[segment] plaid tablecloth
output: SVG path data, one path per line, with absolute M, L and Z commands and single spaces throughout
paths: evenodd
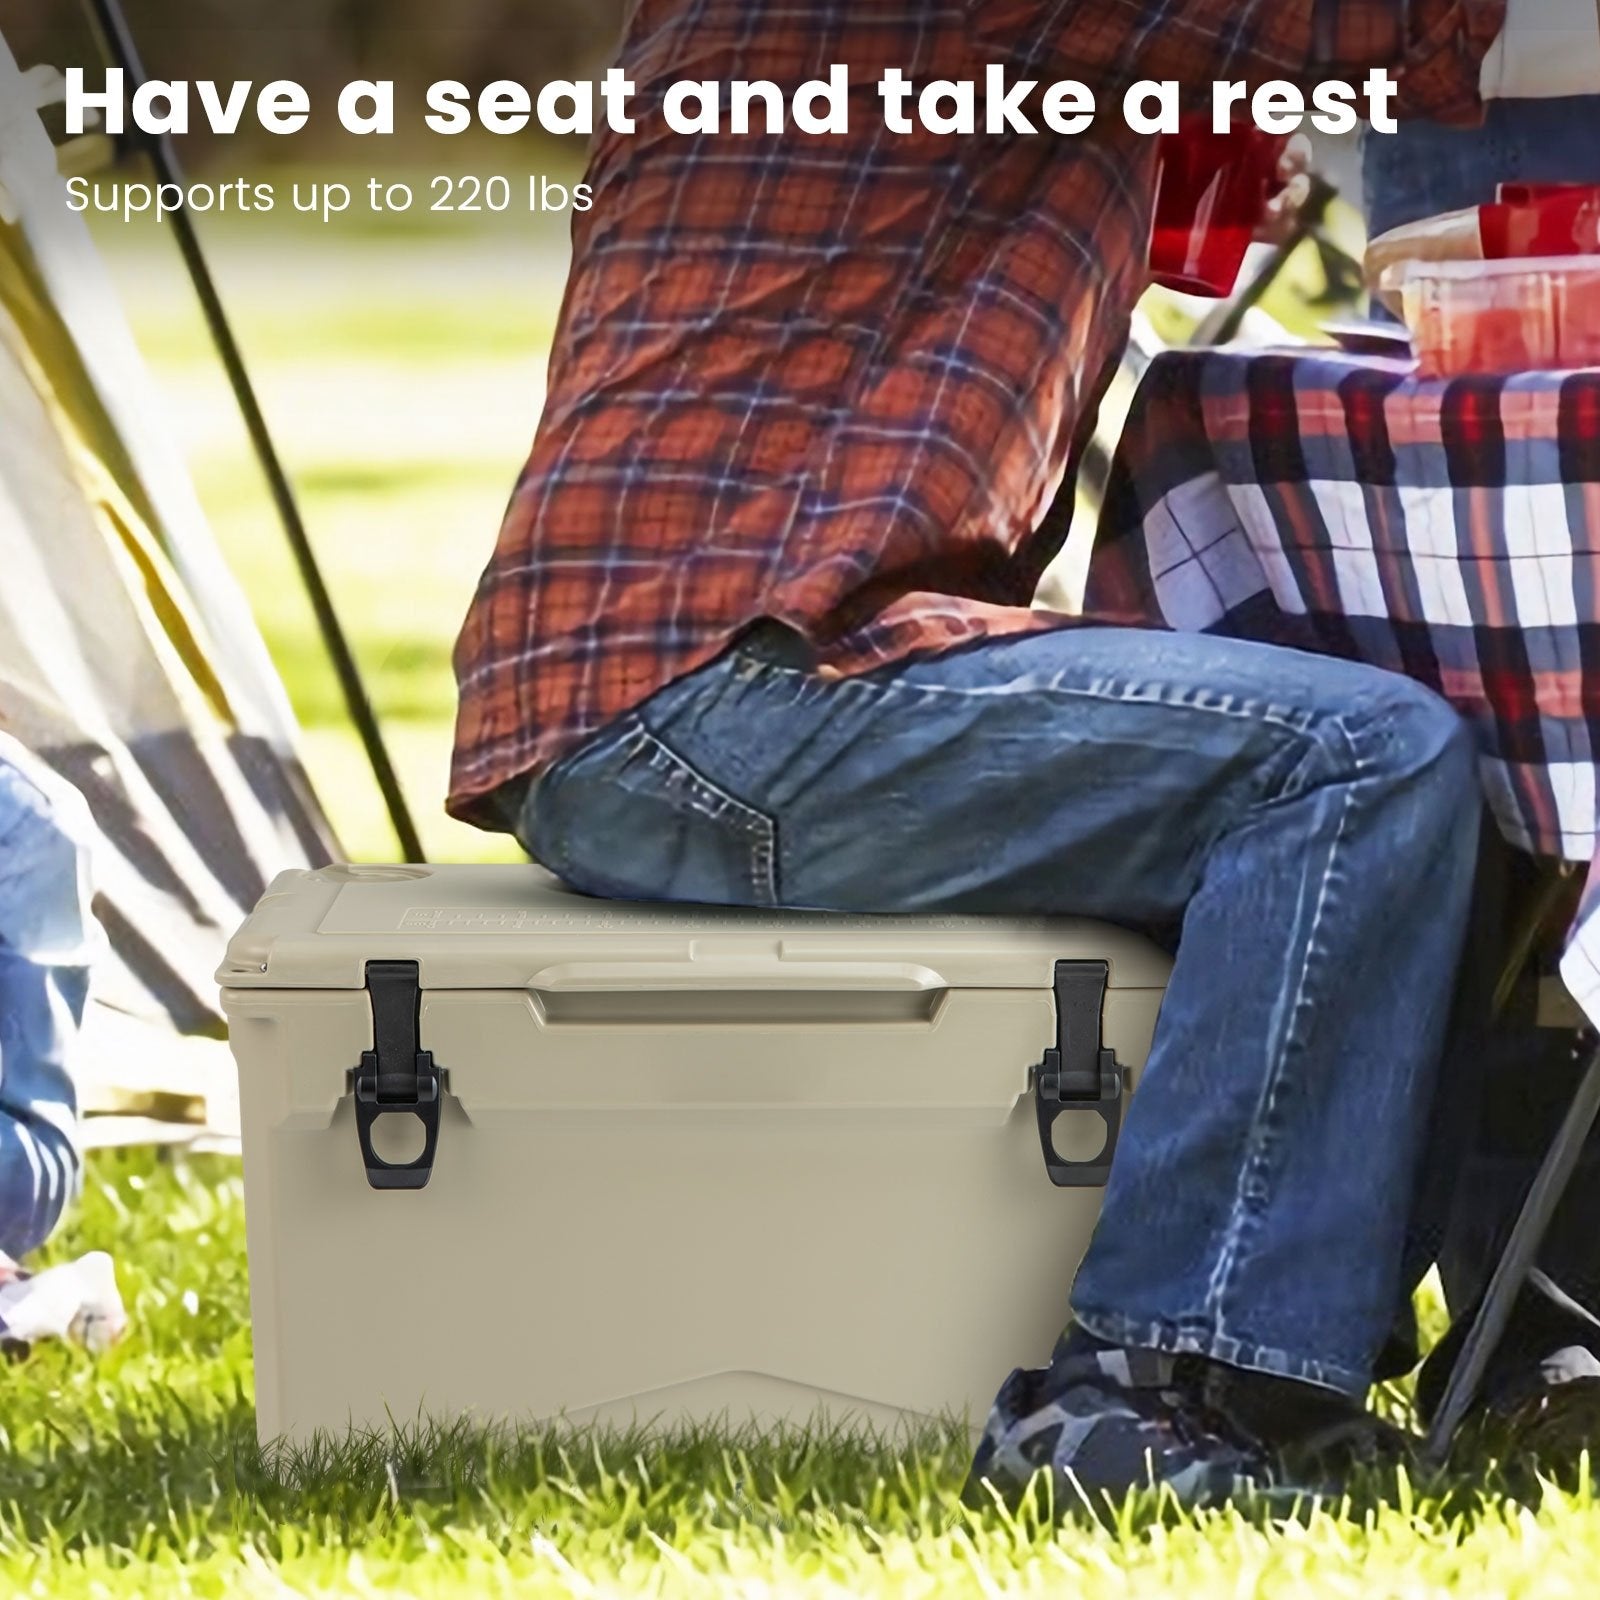
M 1483 739 L 1482 775 L 1491 809 L 1508 840 L 1526 851 L 1576 862 L 1595 862 L 1600 741 L 1600 372 L 1420 382 L 1404 364 L 1318 350 L 1310 353 L 1174 352 L 1155 361 L 1134 404 L 1112 472 L 1088 579 L 1086 613 L 1273 642 L 1365 661 L 1410 675 L 1440 691 L 1471 719 Z M 1595 866 L 1562 965 L 1562 978 L 1585 1013 L 1600 1025 L 1600 865 Z

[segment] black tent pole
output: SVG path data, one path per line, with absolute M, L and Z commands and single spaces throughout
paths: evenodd
M 287 537 L 348 708 L 381 791 L 404 858 L 415 863 L 425 861 L 422 845 L 353 653 L 333 603 L 236 340 L 186 207 L 179 206 L 169 214 L 175 237 Z M 107 61 L 123 70 L 128 97 L 148 80 L 120 0 L 86 0 Z M 134 135 L 148 153 L 159 181 L 182 187 L 182 172 L 170 137 Z

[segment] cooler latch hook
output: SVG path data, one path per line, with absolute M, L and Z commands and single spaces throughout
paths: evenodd
M 1057 1043 L 1032 1070 L 1040 1137 L 1047 1173 L 1055 1186 L 1073 1188 L 1105 1187 L 1120 1135 L 1123 1095 L 1123 1073 L 1112 1050 L 1103 1047 L 1102 1036 L 1104 999 L 1109 979 L 1109 963 L 1102 961 L 1061 961 L 1055 965 L 1054 988 L 1057 1016 Z M 1098 1155 L 1087 1161 L 1066 1160 L 1057 1151 L 1053 1137 L 1055 1123 L 1066 1114 L 1099 1116 L 1105 1126 L 1105 1142 Z
M 417 962 L 368 962 L 364 973 L 373 1016 L 374 1049 L 363 1053 L 359 1065 L 349 1074 L 349 1087 L 354 1097 L 358 1139 L 369 1185 L 377 1189 L 421 1189 L 427 1185 L 432 1171 L 438 1139 L 445 1073 L 435 1065 L 431 1053 L 420 1048 L 421 973 Z M 421 1153 L 409 1163 L 392 1163 L 380 1158 L 373 1145 L 372 1129 L 381 1116 L 411 1114 L 421 1121 L 426 1139 Z

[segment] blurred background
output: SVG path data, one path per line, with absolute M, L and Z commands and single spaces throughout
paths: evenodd
M 192 135 L 176 142 L 189 177 L 220 182 L 239 176 L 362 183 L 371 174 L 416 185 L 419 205 L 408 217 L 371 217 L 356 209 L 326 225 L 280 204 L 272 215 L 196 220 L 337 605 L 353 643 L 430 855 L 437 859 L 510 859 L 511 843 L 453 823 L 441 812 L 455 703 L 448 654 L 538 418 L 548 345 L 565 278 L 570 215 L 429 213 L 425 185 L 434 173 L 506 174 L 519 194 L 529 172 L 572 181 L 582 172 L 583 142 L 528 136 L 429 136 L 417 110 L 427 83 L 454 76 L 475 90 L 501 76 L 528 84 L 598 74 L 615 45 L 623 0 L 128 0 L 124 0 L 126 11 L 152 77 L 301 81 L 312 94 L 313 122 L 297 137 Z M 245 589 L 303 726 L 305 763 L 346 849 L 354 859 L 394 859 L 397 847 L 168 227 L 90 217 L 145 357 L 152 367 L 222 551 Z M 21 66 L 102 67 L 85 11 L 72 0 L 7 0 L 5 34 Z M 331 109 L 343 84 L 360 77 L 395 79 L 401 109 L 393 139 L 344 134 Z M 132 161 L 100 179 L 147 177 Z
M 507 76 L 534 88 L 551 79 L 598 76 L 615 46 L 627 0 L 173 0 L 122 0 L 152 77 L 296 80 L 312 92 L 312 124 L 287 140 L 247 130 L 224 140 L 197 133 L 176 141 L 188 177 L 199 180 L 272 177 L 281 185 L 318 178 L 362 185 L 370 175 L 413 184 L 420 199 L 409 215 L 371 216 L 363 204 L 326 225 L 281 203 L 271 216 L 200 216 L 195 220 L 431 858 L 510 860 L 511 842 L 453 823 L 442 813 L 454 712 L 450 649 L 540 413 L 546 357 L 567 270 L 570 213 L 430 213 L 427 180 L 438 174 L 506 175 L 519 198 L 532 172 L 570 183 L 582 173 L 583 141 L 524 135 L 431 136 L 421 120 L 426 85 L 450 76 L 474 89 Z M 107 261 L 224 555 L 243 587 L 304 729 L 304 763 L 351 858 L 394 860 L 396 842 L 168 226 L 89 216 Z M 78 0 L 7 0 L 4 33 L 22 67 L 104 65 Z M 332 110 L 340 87 L 356 77 L 397 81 L 397 135 L 364 139 L 342 131 Z M 1271 312 L 1297 331 L 1314 332 L 1319 316 L 1300 303 L 1322 285 L 1314 259 L 1273 293 Z M 1148 309 L 1163 338 L 1184 337 L 1186 311 L 1154 297 Z M 135 159 L 100 180 L 148 177 Z M 1336 177 L 1349 180 L 1350 151 L 1331 151 Z

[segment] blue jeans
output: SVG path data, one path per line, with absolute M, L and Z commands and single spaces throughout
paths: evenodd
M 77 1101 L 67 1056 L 86 1007 L 90 966 L 99 942 L 89 906 L 88 841 L 92 828 L 81 797 L 5 736 L 0 734 L 0 1249 L 17 1258 L 43 1244 L 81 1183 L 81 1159 L 76 1145 Z
M 518 832 L 529 852 L 579 889 L 614 897 L 870 911 L 1058 914 L 1183 927 L 1177 961 L 1141 1086 L 1133 1101 L 1096 1235 L 1072 1291 L 1073 1313 L 1091 1332 L 1120 1344 L 1188 1352 L 1353 1393 L 1365 1391 L 1407 1288 L 1407 1228 L 1471 895 L 1481 806 L 1472 740 L 1445 703 L 1407 679 L 1357 665 L 1208 636 L 1088 628 L 997 640 L 841 682 L 813 674 L 795 636 L 765 628 L 711 665 L 673 684 L 545 774 L 528 795 Z
M 1600 96 L 1549 100 L 1491 100 L 1484 125 L 1473 128 L 1450 127 L 1427 121 L 1405 121 L 1395 135 L 1364 134 L 1363 157 L 1368 227 L 1373 235 L 1444 212 L 1492 202 L 1500 183 L 1600 183 Z

